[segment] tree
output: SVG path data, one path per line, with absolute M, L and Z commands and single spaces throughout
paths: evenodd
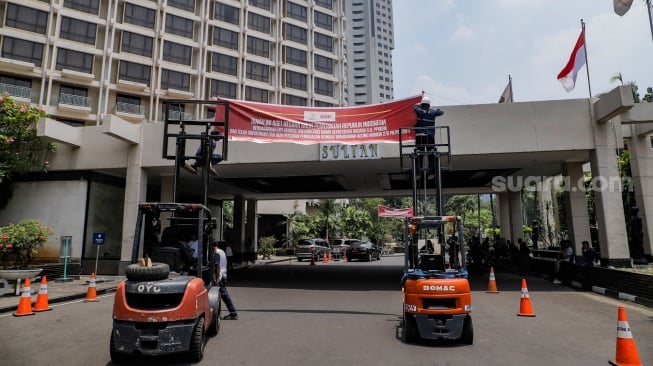
M 6 92 L 0 96 L 0 209 L 6 207 L 13 193 L 13 183 L 15 178 L 32 171 L 47 171 L 48 163 L 45 159 L 47 153 L 55 150 L 54 144 L 47 143 L 37 136 L 35 125 L 41 118 L 46 117 L 45 111 L 39 107 L 16 104 L 13 98 Z

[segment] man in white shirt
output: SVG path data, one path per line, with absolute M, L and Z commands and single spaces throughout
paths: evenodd
M 217 242 L 213 242 L 214 254 L 214 275 L 219 288 L 221 298 L 227 307 L 229 314 L 222 318 L 225 320 L 237 320 L 238 316 L 237 311 L 234 306 L 233 302 L 227 289 L 227 256 L 225 252 L 222 248 L 224 248 L 224 242 L 220 242 L 220 247 Z

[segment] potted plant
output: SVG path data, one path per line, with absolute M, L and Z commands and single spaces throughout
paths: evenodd
M 38 220 L 31 219 L 22 221 L 16 224 L 0 227 L 0 278 L 4 278 L 8 280 L 15 280 L 19 278 L 32 277 L 39 273 L 41 269 L 32 270 L 31 266 L 35 256 L 52 234 L 52 229 L 44 225 Z
M 262 259 L 270 259 L 271 255 L 275 254 L 274 242 L 275 244 L 276 240 L 277 239 L 273 236 L 268 236 L 270 237 L 264 237 L 259 240 L 260 247 L 258 249 L 258 254 L 261 255 Z

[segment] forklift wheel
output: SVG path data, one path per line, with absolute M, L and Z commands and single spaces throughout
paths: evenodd
M 215 308 L 214 311 L 212 322 L 209 328 L 208 329 L 207 335 L 211 336 L 215 336 L 219 333 L 220 327 L 220 326 L 221 301 L 219 299 L 219 304 L 216 310 Z
M 403 329 L 402 335 L 402 339 L 404 343 L 409 343 L 416 342 L 419 338 L 418 334 L 416 321 L 412 315 L 404 314 Z
M 126 269 L 126 277 L 128 280 L 139 281 L 155 281 L 164 279 L 168 278 L 170 271 L 169 265 L 165 263 L 152 263 L 151 267 L 146 266 L 142 266 L 137 263 L 128 265 Z
M 470 316 L 467 316 L 464 321 L 462 334 L 461 338 L 461 342 L 465 344 L 472 345 L 473 343 L 473 329 L 472 320 Z
M 205 319 L 202 317 L 200 317 L 197 322 L 193 330 L 192 337 L 190 342 L 189 353 L 189 358 L 191 362 L 199 362 L 202 360 L 204 353 L 204 348 L 205 344 L 204 339 L 204 327 Z
M 120 364 L 126 362 L 128 358 L 128 355 L 124 353 L 118 352 L 116 349 L 114 336 L 113 329 L 110 338 L 110 356 L 112 364 Z

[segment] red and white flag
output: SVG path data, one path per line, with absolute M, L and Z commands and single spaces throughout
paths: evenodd
M 566 65 L 558 75 L 557 78 L 562 84 L 566 91 L 569 92 L 574 89 L 578 72 L 586 63 L 586 55 L 584 29 L 583 29 L 576 43 L 569 60 Z

